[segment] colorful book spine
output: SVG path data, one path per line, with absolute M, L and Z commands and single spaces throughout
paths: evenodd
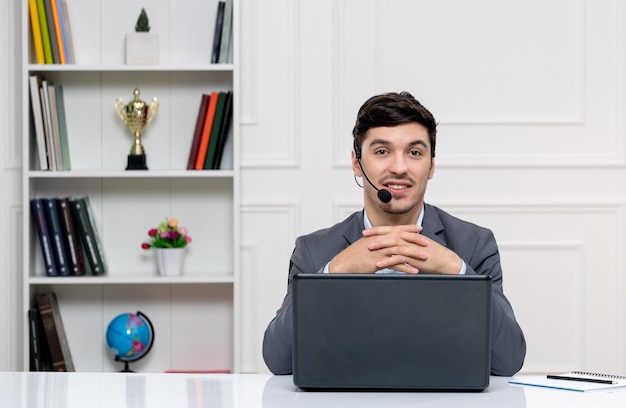
M 56 40 L 58 45 L 59 57 L 59 64 L 66 64 L 66 60 L 61 29 L 61 21 L 60 11 L 58 7 L 58 0 L 49 0 L 54 24 L 54 32 Z
M 60 219 L 56 201 L 54 198 L 42 198 L 43 202 L 50 236 L 52 249 L 59 276 L 69 276 L 70 274 L 69 266 L 62 232 Z
M 68 8 L 66 0 L 60 0 L 61 7 L 62 23 L 64 41 L 64 45 L 66 48 L 66 59 L 68 64 L 75 64 L 76 62 L 73 44 L 73 40 L 69 16 Z
M 54 63 L 51 44 L 50 39 L 45 6 L 44 0 L 36 0 L 41 32 L 43 47 L 44 55 L 44 59 L 46 64 L 52 64 Z
M 51 0 L 44 0 L 45 10 L 46 12 L 47 24 L 53 59 L 53 63 L 58 64 L 60 63 L 60 58 L 58 44 L 55 29 L 54 16 L 53 18 Z
M 41 32 L 41 28 L 37 6 L 36 0 L 29 0 L 29 11 L 31 26 L 31 31 L 33 42 L 33 46 L 35 51 L 36 63 L 39 64 L 44 64 L 45 62 L 43 47 L 43 42 Z
M 39 198 L 31 199 L 31 209 L 40 244 L 41 251 L 43 256 L 43 263 L 46 276 L 50 276 L 51 277 L 59 275 L 54 258 L 51 237 L 49 232 L 45 214 L 43 199 Z
M 202 135 L 203 126 L 206 114 L 208 107 L 208 103 L 211 96 L 207 94 L 202 94 L 201 101 L 196 123 L 195 129 L 187 165 L 187 170 L 193 170 L 195 167 L 195 163 L 197 158 L 199 146 Z
M 203 130 L 197 157 L 195 165 L 195 170 L 202 170 L 206 159 L 206 155 L 208 150 L 209 142 L 212 127 L 217 107 L 217 103 L 219 98 L 219 92 L 212 92 L 210 96 L 209 104 L 207 110 L 207 114 L 203 126 Z

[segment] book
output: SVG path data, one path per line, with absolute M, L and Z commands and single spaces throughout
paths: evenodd
M 211 96 L 207 94 L 202 94 L 200 106 L 196 122 L 196 124 L 188 161 L 187 166 L 187 170 L 192 170 L 195 168 L 195 164 L 202 135 L 203 126 L 206 115 L 208 104 L 210 97 Z
M 54 151 L 56 167 L 56 170 L 64 170 L 63 163 L 61 140 L 59 127 L 57 101 L 55 84 L 51 82 L 47 82 L 48 92 L 48 101 L 50 113 L 50 122 L 51 134 L 53 138 Z
M 218 63 L 219 59 L 221 40 L 223 21 L 224 17 L 225 1 L 219 1 L 217 6 L 217 10 L 215 23 L 214 36 L 213 42 L 211 63 Z
M 76 63 L 73 42 L 72 33 L 70 23 L 68 8 L 66 0 L 61 0 L 61 5 L 62 25 L 64 37 L 64 44 L 66 47 L 66 55 L 67 63 L 72 64 Z
M 43 258 L 43 263 L 46 276 L 50 276 L 51 277 L 59 275 L 54 258 L 51 237 L 49 232 L 45 214 L 43 199 L 39 198 L 35 198 L 30 201 L 33 218 L 38 237 Z
M 36 0 L 29 0 L 29 12 L 31 27 L 31 31 L 33 42 L 33 47 L 35 51 L 36 63 L 39 64 L 43 64 L 45 63 L 42 37 L 41 32 L 41 28 L 37 6 Z
M 538 376 L 516 376 L 508 382 L 513 384 L 576 391 L 581 392 L 626 387 L 626 376 L 585 372 L 579 371 L 573 371 L 568 373 L 556 375 Z
M 52 366 L 50 356 L 48 344 L 42 321 L 37 307 L 35 306 L 28 310 L 29 331 L 30 371 L 50 371 Z
M 204 164 L 206 156 L 208 149 L 210 136 L 219 97 L 219 92 L 211 92 L 207 112 L 204 122 L 202 134 L 195 165 L 195 170 L 201 170 L 204 168 Z
M 212 169 L 219 169 L 221 166 L 221 162 L 223 154 L 225 143 L 229 133 L 232 119 L 233 94 L 231 90 L 227 94 L 227 98 L 224 113 L 224 118 L 221 124 L 215 156 Z
M 77 276 L 81 276 L 86 274 L 84 262 L 83 251 L 80 241 L 79 235 L 72 214 L 69 197 L 65 197 L 61 198 L 57 198 L 57 204 L 61 226 L 63 239 L 66 250 L 70 275 Z
M 40 170 L 49 170 L 46 150 L 45 134 L 42 113 L 42 108 L 39 89 L 40 89 L 41 79 L 38 75 L 31 75 L 29 84 L 31 101 L 31 110 L 33 117 L 37 150 L 37 154 Z
M 67 256 L 61 228 L 61 223 L 57 206 L 56 199 L 52 198 L 44 198 L 42 199 L 48 227 L 53 255 L 55 263 L 59 276 L 69 276 L 70 273 Z
M 91 275 L 101 275 L 106 273 L 106 264 L 104 258 L 100 240 L 90 211 L 92 211 L 87 197 L 73 198 L 70 202 L 72 211 L 72 215 L 76 223 L 77 230 L 80 237 L 81 243 L 84 249 L 86 259 L 91 271 Z
M 45 293 L 37 296 L 36 301 L 48 344 L 52 365 L 52 371 L 75 371 L 70 349 L 55 293 Z
M 218 60 L 218 63 L 228 63 L 230 54 L 232 33 L 232 24 L 233 4 L 233 0 L 225 0 L 225 4 L 223 21 L 222 28 L 220 48 Z
M 29 368 L 31 372 L 42 371 L 41 364 L 40 345 L 40 341 L 39 337 L 42 333 L 39 332 L 39 328 L 37 320 L 38 313 L 36 308 L 30 308 L 28 312 L 29 330 L 29 353 L 30 359 L 29 364 Z
M 67 21 L 66 14 L 64 11 L 64 5 L 62 0 L 54 0 L 56 4 L 56 8 L 58 17 L 59 30 L 61 39 L 62 49 L 64 57 L 64 63 L 68 64 L 72 63 L 70 57 Z
M 57 39 L 55 29 L 55 25 L 52 10 L 51 0 L 44 0 L 45 9 L 46 13 L 47 23 L 48 30 L 54 64 L 60 64 L 60 57 Z
M 41 31 L 42 40 L 44 55 L 44 60 L 46 64 L 50 64 L 54 63 L 53 58 L 51 45 L 50 40 L 45 7 L 44 0 L 36 0 L 39 19 Z
M 58 46 L 59 58 L 59 64 L 66 64 L 65 51 L 64 51 L 62 35 L 61 31 L 60 14 L 58 8 L 58 0 L 49 0 L 52 13 L 54 32 Z
M 215 153 L 218 140 L 220 127 L 222 122 L 224 110 L 227 94 L 224 92 L 220 92 L 218 97 L 218 101 L 215 115 L 211 130 L 211 134 L 209 140 L 209 144 L 203 168 L 206 169 L 212 169 L 213 162 L 215 157 Z
M 63 88 L 62 84 L 56 83 L 54 85 L 56 99 L 57 117 L 58 123 L 59 139 L 61 147 L 61 152 L 62 170 L 71 170 L 71 164 L 69 142 L 67 132 L 67 124 L 65 110 Z
M 59 170 L 56 161 L 56 157 L 54 143 L 54 139 L 52 131 L 52 126 L 51 113 L 49 99 L 48 80 L 43 79 L 41 84 L 40 93 L 40 99 L 42 103 L 42 112 L 46 145 L 47 158 L 49 166 L 49 170 Z

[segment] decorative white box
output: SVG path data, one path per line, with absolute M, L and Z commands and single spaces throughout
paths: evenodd
M 146 32 L 134 32 L 126 34 L 126 64 L 158 64 L 159 60 L 158 35 L 159 34 Z

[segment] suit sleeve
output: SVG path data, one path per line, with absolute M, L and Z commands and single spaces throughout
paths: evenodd
M 521 328 L 517 322 L 511 305 L 503 293 L 502 272 L 499 253 L 496 241 L 491 231 L 483 229 L 480 233 L 470 259 L 465 259 L 467 266 L 466 274 L 480 274 L 492 276 L 492 318 L 491 371 L 492 375 L 511 376 L 520 370 L 524 362 L 526 351 L 526 342 Z
M 293 276 L 298 273 L 302 273 L 314 271 L 320 272 L 313 263 L 307 246 L 304 239 L 301 237 L 296 240 L 296 245 L 290 260 L 287 293 L 280 308 L 277 312 L 275 317 L 269 324 L 264 334 L 262 351 L 264 360 L 267 366 L 272 373 L 278 375 L 292 374 L 292 334 L 293 330 L 292 311 L 292 286 Z

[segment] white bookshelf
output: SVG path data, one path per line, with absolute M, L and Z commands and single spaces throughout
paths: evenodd
M 23 302 L 24 370 L 29 366 L 27 311 L 37 293 L 53 290 L 57 295 L 75 366 L 77 371 L 119 371 L 122 367 L 106 347 L 105 332 L 108 324 L 118 313 L 143 311 L 155 325 L 155 344 L 145 359 L 131 364 L 131 369 L 141 372 L 161 372 L 167 370 L 237 370 L 236 344 L 237 284 L 239 212 L 238 125 L 237 0 L 233 8 L 233 64 L 210 64 L 217 0 L 153 0 L 143 5 L 123 0 L 67 0 L 77 63 L 72 65 L 39 65 L 35 63 L 27 1 L 22 0 L 23 43 L 22 110 L 24 164 L 23 181 Z M 37 197 L 86 196 L 90 198 L 108 266 L 107 276 L 45 277 L 39 244 L 30 209 L 30 199 Z M 39 171 L 32 124 L 28 78 L 35 73 L 63 85 L 72 171 Z M 186 167 L 202 93 L 232 90 L 234 95 L 233 119 L 220 170 L 188 171 Z M 158 277 L 153 251 L 141 250 L 141 243 L 148 240 L 147 231 L 167 217 L 175 218 L 188 229 L 193 241 L 188 247 L 183 275 L 179 277 Z M 131 133 L 117 116 L 114 106 L 115 98 L 122 97 L 125 104 L 132 100 L 134 87 L 140 88 L 140 98 L 149 104 L 155 95 L 159 100 L 159 112 L 143 134 L 142 142 L 146 150 L 148 171 L 125 171 L 126 161 L 132 142 Z M 152 32 L 159 33 L 159 65 L 124 65 L 124 35 L 132 30 L 142 6 L 146 8 Z

